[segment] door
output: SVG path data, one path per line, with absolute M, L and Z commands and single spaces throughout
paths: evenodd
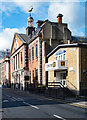
M 60 79 L 61 83 L 65 88 L 66 86 L 66 72 L 61 72 L 60 75 Z

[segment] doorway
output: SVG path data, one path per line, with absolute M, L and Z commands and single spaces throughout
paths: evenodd
M 66 86 L 66 71 L 62 71 L 60 72 L 56 72 L 56 82 L 60 82 L 65 88 Z

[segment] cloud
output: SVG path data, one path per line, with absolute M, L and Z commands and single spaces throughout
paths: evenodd
M 33 12 L 36 17 L 36 18 L 40 16 L 41 20 L 45 14 L 47 15 L 48 13 L 48 18 L 46 15 L 46 18 L 50 19 L 52 21 L 57 21 L 56 19 L 56 15 L 57 17 L 58 13 L 62 13 L 64 15 L 63 18 L 63 22 L 68 23 L 70 31 L 71 30 L 73 34 L 74 35 L 78 33 L 78 35 L 82 32 L 84 31 L 77 32 L 79 31 L 80 28 L 80 30 L 84 28 L 85 30 L 85 8 L 83 4 L 82 6 L 80 2 L 83 1 L 83 2 L 86 0 L 61 0 L 63 1 L 59 0 L 32 0 L 32 3 L 31 0 L 3 0 L 2 8 L 2 12 L 3 10 L 8 16 L 11 13 L 18 12 L 17 9 L 18 11 L 17 7 L 19 7 L 21 11 L 25 12 L 25 14 L 32 5 L 33 9 L 34 7 Z M 49 2 L 49 8 L 45 10 L 48 10 L 48 12 L 45 11 L 45 13 L 42 8 L 41 10 L 41 6 L 44 7 L 44 3 L 46 6 L 46 3 L 44 2 Z M 75 33 L 75 28 L 78 31 L 76 32 Z
M 76 29 L 78 32 L 78 29 L 85 28 L 85 9 L 84 5 L 80 5 L 82 4 L 77 0 L 76 4 L 75 2 L 67 2 L 63 1 L 62 3 L 60 2 L 54 3 L 50 3 L 50 5 L 48 11 L 48 18 L 53 21 L 56 21 L 56 15 L 57 17 L 58 13 L 62 13 L 64 15 L 63 18 L 63 22 L 70 24 L 69 25 L 69 27 L 72 31 L 73 33 L 73 29 Z
M 39 10 L 38 9 L 41 4 L 40 2 L 34 1 L 31 2 L 31 0 L 7 0 L 9 1 L 5 0 L 2 2 L 2 7 L 0 7 L 0 9 L 8 15 L 13 12 L 17 12 L 17 7 L 19 7 L 21 11 L 22 11 L 26 13 L 27 13 L 30 8 L 33 7 L 34 9 L 33 8 L 33 13 L 37 13 L 35 12 Z
M 0 32 L 0 50 L 7 48 L 9 48 L 7 49 L 11 48 L 12 43 L 14 35 L 15 32 L 24 33 L 25 33 L 25 28 L 19 28 L 21 29 L 15 28 L 6 28 L 1 31 L 3 32 Z

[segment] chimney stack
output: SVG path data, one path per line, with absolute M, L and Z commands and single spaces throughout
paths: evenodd
M 58 14 L 57 19 L 58 23 L 62 23 L 62 19 L 63 15 L 62 14 Z
M 40 27 L 43 23 L 45 21 L 39 20 L 37 22 L 37 27 Z

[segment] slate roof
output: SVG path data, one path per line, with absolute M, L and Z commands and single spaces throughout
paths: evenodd
M 77 36 L 72 36 L 72 41 L 75 42 L 82 42 L 80 41 L 84 42 L 87 42 L 87 37 Z
M 29 38 L 26 34 L 16 33 L 16 34 L 23 43 L 28 43 L 30 39 Z

